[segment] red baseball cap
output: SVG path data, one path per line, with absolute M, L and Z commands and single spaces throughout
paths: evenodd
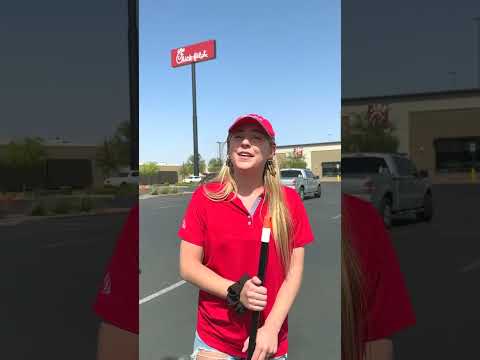
M 237 118 L 229 128 L 229 134 L 237 127 L 244 124 L 259 124 L 263 129 L 269 137 L 275 140 L 275 133 L 271 124 L 267 119 L 257 114 L 246 114 L 248 115 L 243 115 Z

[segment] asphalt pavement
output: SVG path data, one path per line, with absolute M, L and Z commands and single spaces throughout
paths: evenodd
M 395 336 L 395 357 L 399 359 L 480 359 L 480 349 L 478 342 L 480 319 L 480 233 L 479 228 L 480 214 L 479 209 L 480 189 L 478 185 L 438 185 L 433 187 L 435 215 L 431 223 L 419 222 L 408 216 L 399 219 L 391 231 L 393 243 L 396 249 L 417 317 L 417 325 Z
M 168 357 L 188 359 L 192 349 L 196 320 L 196 310 L 198 291 L 195 287 L 182 281 L 178 273 L 178 254 L 180 241 L 177 237 L 178 228 L 191 195 L 149 197 L 140 201 L 140 262 L 142 270 L 140 281 L 140 359 L 145 360 L 156 360 Z M 289 315 L 289 327 L 290 357 L 294 359 L 310 359 L 335 360 L 340 359 L 340 183 L 324 184 L 321 199 L 306 199 L 304 203 L 310 219 L 315 236 L 315 243 L 306 247 L 304 279 L 301 291 Z
M 0 254 L 1 291 L 2 297 L 0 311 L 1 326 L 0 331 L 1 346 L 0 359 L 67 359 L 76 360 L 95 359 L 99 319 L 94 314 L 91 308 L 98 288 L 101 284 L 106 264 L 112 253 L 113 247 L 126 217 L 127 213 L 111 214 L 50 219 L 38 219 L 11 226 L 0 226 L 0 240 L 2 247 Z

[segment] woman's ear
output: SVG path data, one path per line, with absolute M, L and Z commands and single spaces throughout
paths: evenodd
M 276 153 L 276 144 L 273 143 L 272 146 L 271 156 L 272 158 L 273 159 Z

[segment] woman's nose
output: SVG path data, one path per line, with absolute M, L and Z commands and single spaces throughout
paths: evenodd
M 244 137 L 241 142 L 242 145 L 250 145 L 250 141 L 248 137 Z

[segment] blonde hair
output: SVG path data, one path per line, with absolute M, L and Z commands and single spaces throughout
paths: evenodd
M 272 233 L 286 275 L 290 269 L 291 255 L 293 250 L 292 237 L 292 220 L 286 202 L 280 179 L 280 171 L 275 155 L 272 160 L 272 167 L 274 174 L 265 166 L 263 175 L 265 194 L 265 201 L 268 202 L 268 208 L 272 223 Z M 233 191 L 234 195 L 238 192 L 238 188 L 233 176 L 233 172 L 226 162 L 222 167 L 218 175 L 211 181 L 223 184 L 217 191 L 211 191 L 204 187 L 204 191 L 207 197 L 214 201 L 225 201 Z M 229 144 L 229 137 L 226 144 Z
M 342 360 L 362 360 L 365 355 L 365 349 L 363 340 L 365 323 L 366 307 L 366 303 L 364 287 L 364 275 L 361 270 L 359 259 L 351 244 L 350 215 L 348 211 L 342 203 L 342 224 L 341 247 L 341 354 Z

